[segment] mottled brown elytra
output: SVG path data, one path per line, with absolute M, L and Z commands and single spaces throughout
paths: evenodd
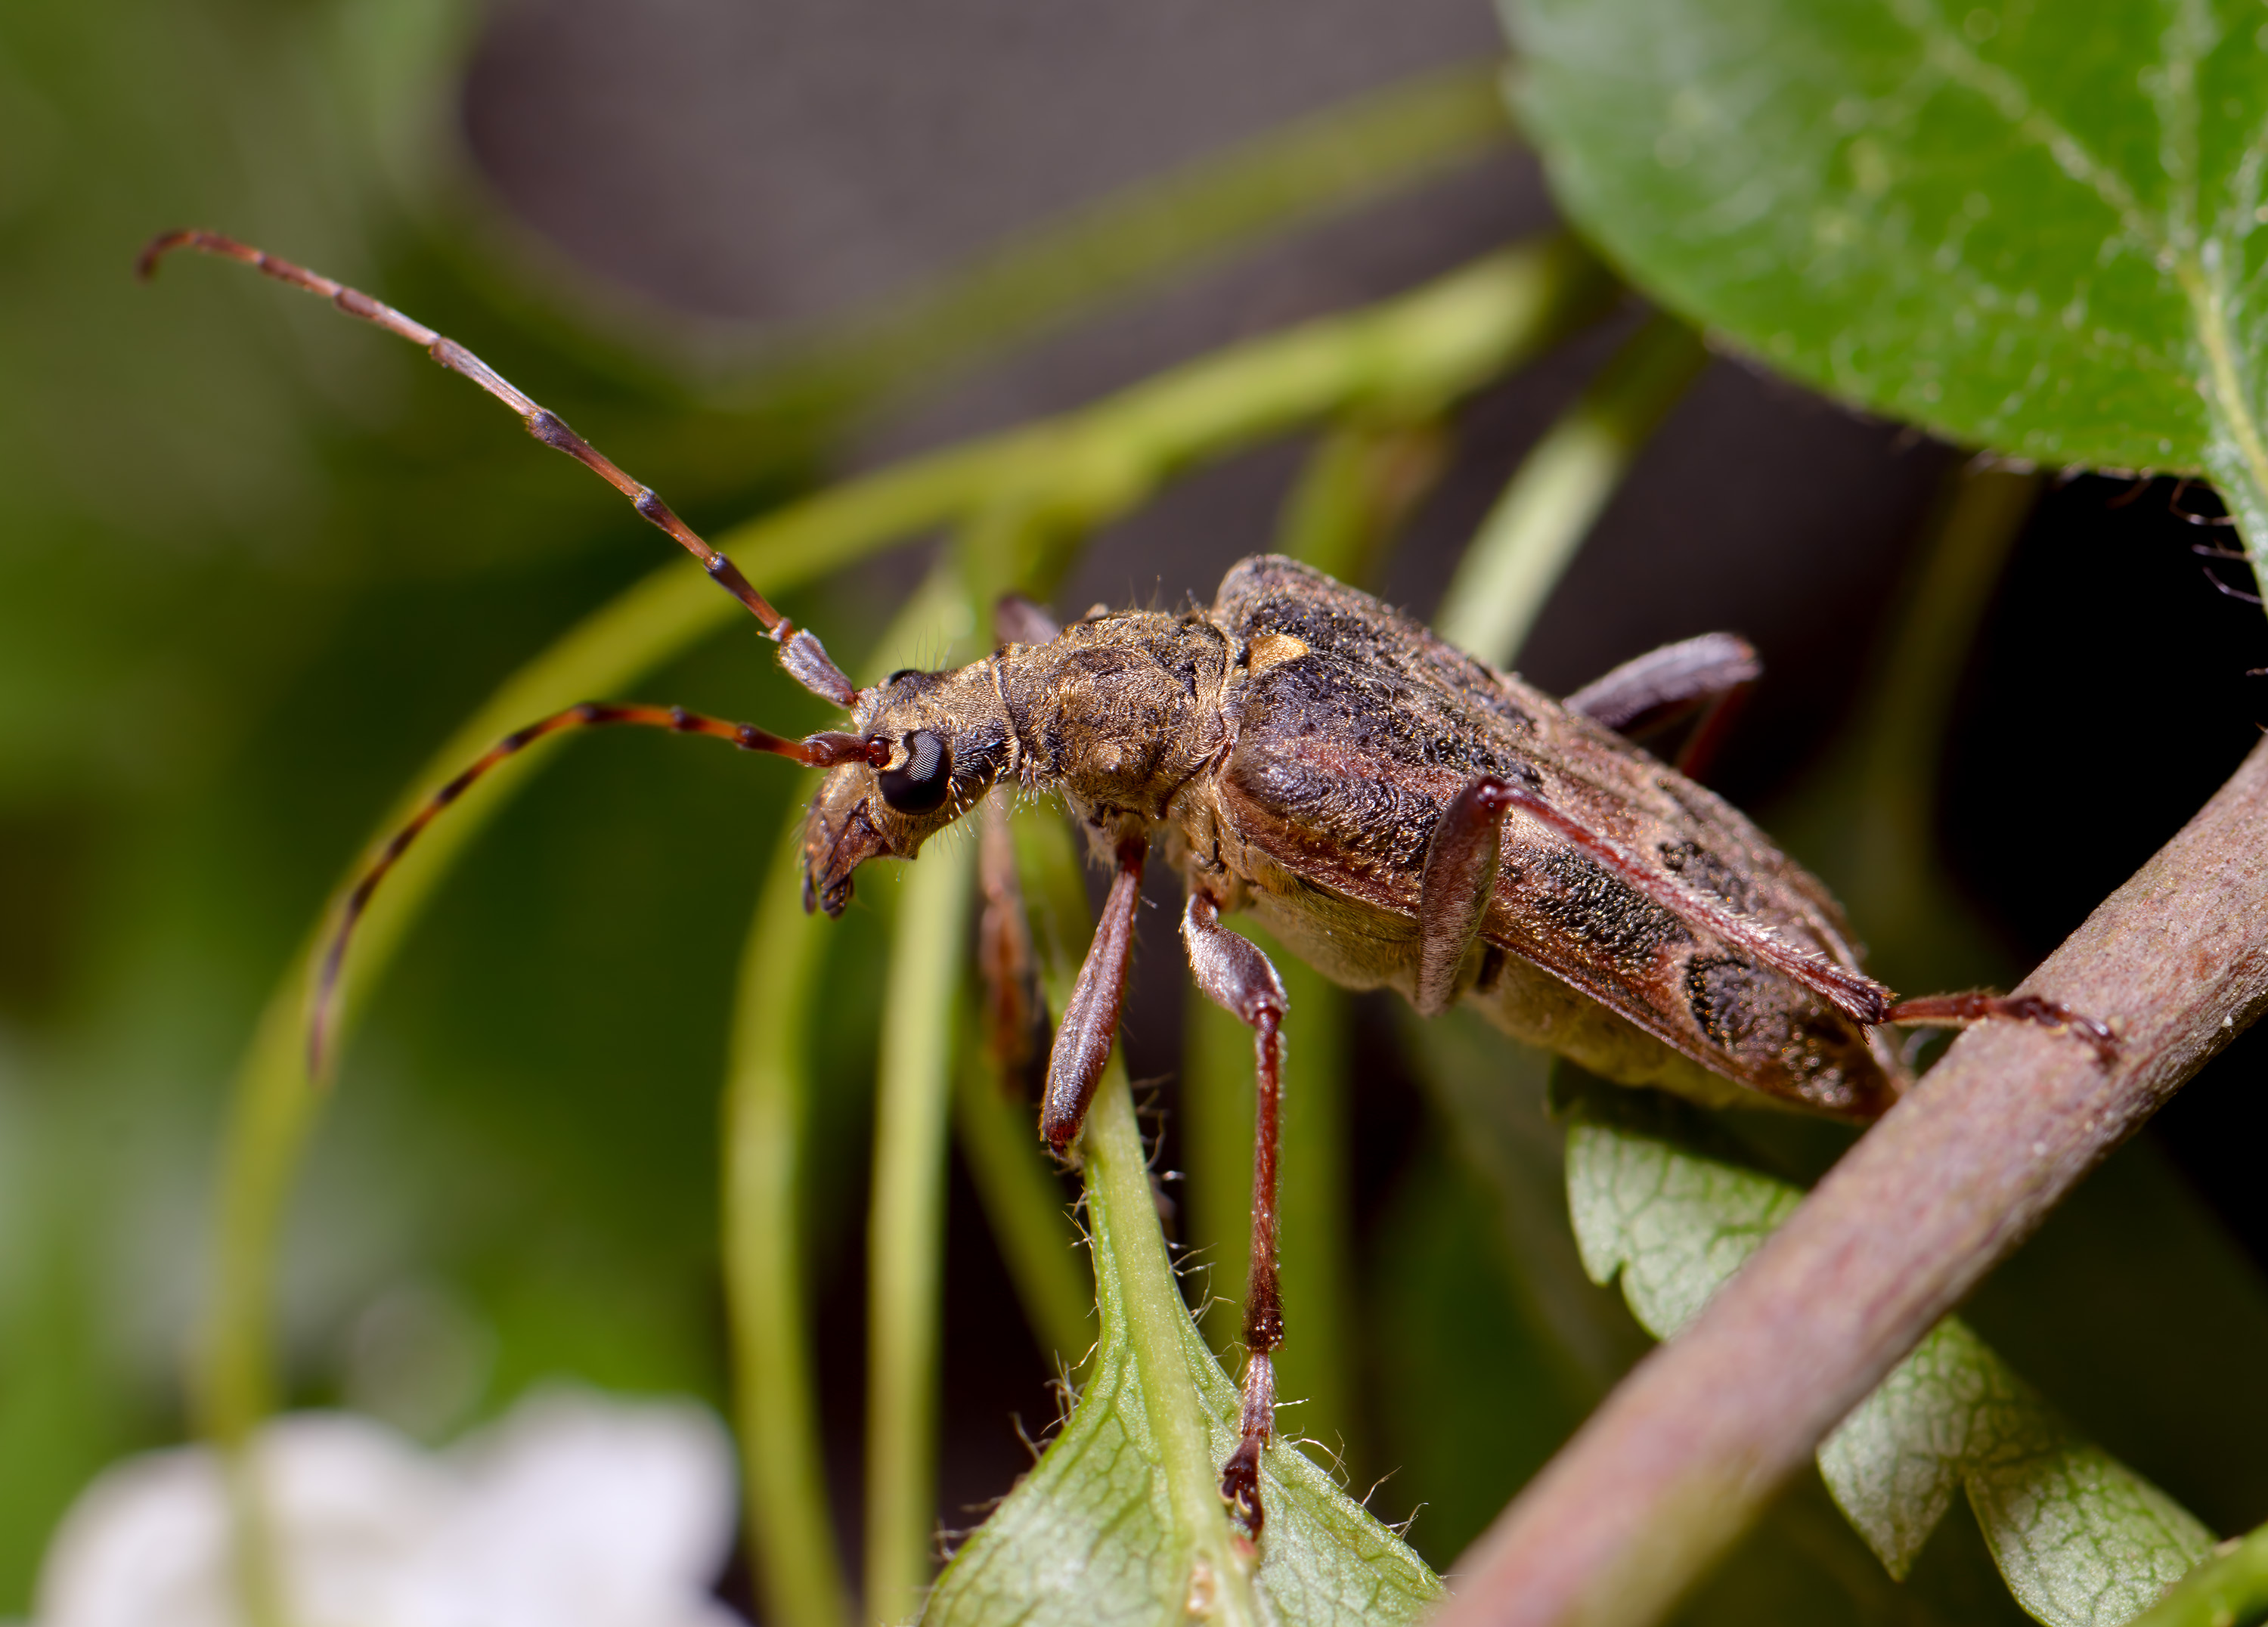
M 1096 615 L 1060 629 L 1023 600 L 1003 602 L 1000 648 L 954 672 L 904 671 L 862 690 L 654 495 L 463 348 L 358 291 L 224 237 L 194 230 L 162 235 L 143 251 L 142 274 L 176 247 L 238 259 L 414 342 L 513 409 L 531 433 L 606 478 L 756 616 L 793 677 L 850 714 L 850 728 L 793 740 L 673 708 L 586 703 L 518 730 L 450 781 L 377 854 L 343 904 L 318 977 L 309 1023 L 309 1066 L 320 1071 L 342 960 L 370 894 L 420 831 L 475 779 L 534 740 L 568 728 L 627 724 L 707 734 L 829 771 L 808 812 L 804 839 L 806 907 L 840 915 L 867 859 L 908 858 L 1003 784 L 1064 799 L 1112 878 L 1101 917 L 1053 1039 L 1040 1132 L 1059 1152 L 1075 1137 L 1116 1041 L 1143 870 L 1154 849 L 1186 883 L 1182 937 L 1197 985 L 1255 1030 L 1258 1110 L 1241 1439 L 1222 1471 L 1222 1488 L 1256 1540 L 1263 1531 L 1259 1461 L 1274 1427 L 1273 1355 L 1284 1336 L 1277 1274 L 1277 1160 L 1283 985 L 1264 954 L 1219 919 L 1246 909 L 1329 977 L 1351 988 L 1393 987 L 1428 1016 L 1469 1002 L 1502 1029 L 1625 1084 L 1661 1086 L 1709 1104 L 1773 1102 L 1864 1122 L 1885 1111 L 1909 1083 L 1883 1025 L 1957 1026 L 2001 1017 L 2069 1030 L 2109 1059 L 2117 1043 L 2110 1026 L 2038 998 L 1966 993 L 1904 1001 L 1860 970 L 1849 929 L 1832 897 L 1736 810 L 1688 777 L 1760 666 L 1749 646 L 1727 634 L 1694 638 L 1637 659 L 1560 702 L 1463 653 L 1381 603 L 1286 557 L 1255 556 L 1232 568 L 1209 608 Z M 1009 1036 L 1030 1014 L 1015 988 L 1025 945 L 1005 843 L 986 840 L 984 952 L 998 1028 Z M 1680 767 L 1665 765 L 1617 732 L 1699 710 Z

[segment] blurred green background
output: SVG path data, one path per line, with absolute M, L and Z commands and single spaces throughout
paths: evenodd
M 182 261 L 138 289 L 131 255 L 157 229 L 208 225 L 354 282 L 470 345 L 706 528 L 740 519 L 837 473 L 1078 401 L 1239 336 L 1395 292 L 1550 218 L 1535 169 L 1504 139 L 1478 139 L 1388 186 L 1330 185 L 1231 254 L 1192 225 L 1144 280 L 1126 263 L 1074 264 L 1049 305 L 922 304 L 969 265 L 1072 211 L 1388 84 L 1499 49 L 1477 3 L 1059 12 L 1034 0 L 965 0 L 910 18 L 887 5 L 296 4 L 14 4 L 0 11 L 0 1613 L 22 1608 L 53 1520 L 105 1461 L 183 1434 L 182 1358 L 199 1299 L 220 1106 L 260 1003 L 375 820 L 446 732 L 575 619 L 666 560 L 667 548 L 608 491 L 528 441 L 492 402 L 402 347 L 240 270 Z M 354 1405 L 442 1440 L 548 1373 L 723 1399 L 715 1127 L 733 973 L 764 857 L 803 787 L 791 769 L 657 736 L 578 741 L 484 835 L 401 958 L 347 1061 L 293 1211 L 283 1317 L 293 1402 Z M 1522 655 L 1528 674 L 1560 690 L 1663 638 L 1730 625 L 1763 646 L 1772 674 L 1719 779 L 1847 891 L 1894 982 L 1930 986 L 2021 970 L 2203 799 L 2268 715 L 2261 619 L 2200 581 L 2161 490 L 2122 507 L 2115 482 L 2060 487 L 1970 598 L 1984 633 L 1949 683 L 1950 733 L 1913 771 L 1967 902 L 1898 938 L 1847 850 L 1862 693 L 1951 453 L 1719 362 L 1648 449 Z M 1341 1199 L 1351 1233 L 1349 1469 L 1445 1565 L 1643 1344 L 1617 1306 L 1569 1280 L 1540 1084 L 1473 1030 L 1414 1038 L 1390 1006 L 1355 1003 Z M 2257 1182 L 2258 1042 L 2233 1052 L 1985 1292 L 1976 1324 L 2087 1428 L 2225 1531 L 2268 1517 L 2268 1402 Z M 862 1223 L 873 989 L 891 884 L 877 878 L 830 963 L 810 1240 L 836 1504 L 855 1530 Z M 1003 1491 L 1054 1402 L 964 1175 L 954 1175 L 941 1517 Z M 1694 1612 L 1729 1619 L 2005 1616 L 1962 1514 L 1897 1592 L 1812 1488 L 1800 1488 Z M 1094 539 L 1060 604 L 1205 597 L 1227 563 L 1267 543 L 1304 449 L 1283 446 L 1211 470 Z M 1440 475 L 1377 581 L 1423 614 L 1506 473 L 1632 321 L 1627 311 L 1471 404 Z M 737 629 L 629 696 L 803 730 L 821 715 Z M 917 548 L 792 600 L 851 670 L 924 563 Z M 1127 1053 L 1173 1108 L 1184 974 L 1151 910 Z M 1491 1165 L 1420 1084 L 1435 1069 L 1500 1082 L 1529 1160 Z

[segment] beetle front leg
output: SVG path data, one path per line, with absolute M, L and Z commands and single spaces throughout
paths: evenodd
M 1467 785 L 1442 813 L 1428 847 L 1422 874 L 1419 907 L 1420 961 L 1413 1005 L 1422 1016 L 1440 1015 L 1454 1004 L 1458 971 L 1483 923 L 1498 872 L 1501 826 L 1513 800 L 1506 782 L 1485 776 Z
M 1049 1145 L 1060 1153 L 1078 1131 L 1111 1054 L 1120 1020 L 1147 845 L 1145 839 L 1134 836 L 1119 843 L 1112 884 L 1057 1033 L 1051 1051 L 1040 1130 Z
M 1219 926 L 1219 905 L 1208 894 L 1192 891 L 1184 913 L 1182 934 L 1194 977 L 1204 994 L 1255 1030 L 1256 1114 L 1250 1259 L 1243 1329 L 1248 1359 L 1243 1381 L 1240 1441 L 1222 1469 L 1221 1494 L 1241 1514 L 1252 1538 L 1258 1539 L 1265 1521 L 1259 1478 L 1262 1452 L 1272 1435 L 1276 1399 L 1272 1354 L 1282 1344 L 1284 1328 L 1278 1268 L 1278 1177 L 1281 1095 L 1281 1026 L 1287 1002 L 1281 979 L 1263 953 L 1248 940 Z

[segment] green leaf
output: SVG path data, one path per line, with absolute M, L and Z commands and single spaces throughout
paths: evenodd
M 2053 1627 L 2102 1627 L 2132 1619 L 2206 1553 L 2213 1538 L 2203 1525 L 2156 1487 L 2081 1437 L 1958 1319 L 1947 1318 L 1820 1448 L 1819 1468 L 1836 1502 L 1894 1576 L 1904 1577 L 1960 1490 L 1964 1491 L 2011 1594 L 2028 1613 Z M 1568 1143 L 1569 1203 L 1586 1268 L 1602 1283 L 1619 1273 L 1626 1299 L 1647 1330 L 1667 1339 L 1683 1327 L 1802 1199 L 1801 1189 L 1745 1166 L 1727 1145 L 1692 1150 L 1709 1132 L 1699 1115 L 1601 1087 L 1580 1094 Z
M 2043 463 L 2210 472 L 2258 548 L 2268 537 L 2268 440 L 2261 428 L 2264 310 L 2257 291 L 2268 240 L 2268 64 L 2257 7 L 2235 0 L 2101 0 L 2080 8 L 1965 0 L 1505 0 L 1523 56 L 1516 99 L 1567 210 L 1654 296 L 1798 377 L 1865 407 Z
M 1147 1369 L 1128 1322 L 1122 1238 L 1090 1186 L 1090 1210 L 1101 1335 L 1073 1413 L 1032 1471 L 952 1560 L 933 1592 L 924 1622 L 973 1627 L 993 1623 L 1179 1622 L 1193 1611 L 1187 1536 L 1175 1517 L 1147 1387 L 1156 1384 L 1195 1386 L 1214 1464 L 1225 1460 L 1237 1441 L 1239 1393 L 1176 1300 L 1180 1350 L 1163 1353 L 1177 1371 Z M 1275 1623 L 1396 1623 L 1414 1620 L 1442 1594 L 1440 1581 L 1396 1536 L 1344 1494 L 1327 1473 L 1289 1447 L 1275 1446 L 1263 1457 L 1263 1491 L 1268 1519 L 1255 1582 Z

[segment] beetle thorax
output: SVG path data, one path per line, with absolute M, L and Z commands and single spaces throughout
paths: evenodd
M 1046 646 L 1012 646 L 999 657 L 1000 688 L 1018 743 L 1020 777 L 1030 790 L 1058 790 L 1090 821 L 1142 826 L 1164 819 L 1174 793 L 1217 754 L 1225 738 L 1220 703 L 1229 663 L 1227 640 L 1204 617 L 1134 612 L 1075 623 Z

